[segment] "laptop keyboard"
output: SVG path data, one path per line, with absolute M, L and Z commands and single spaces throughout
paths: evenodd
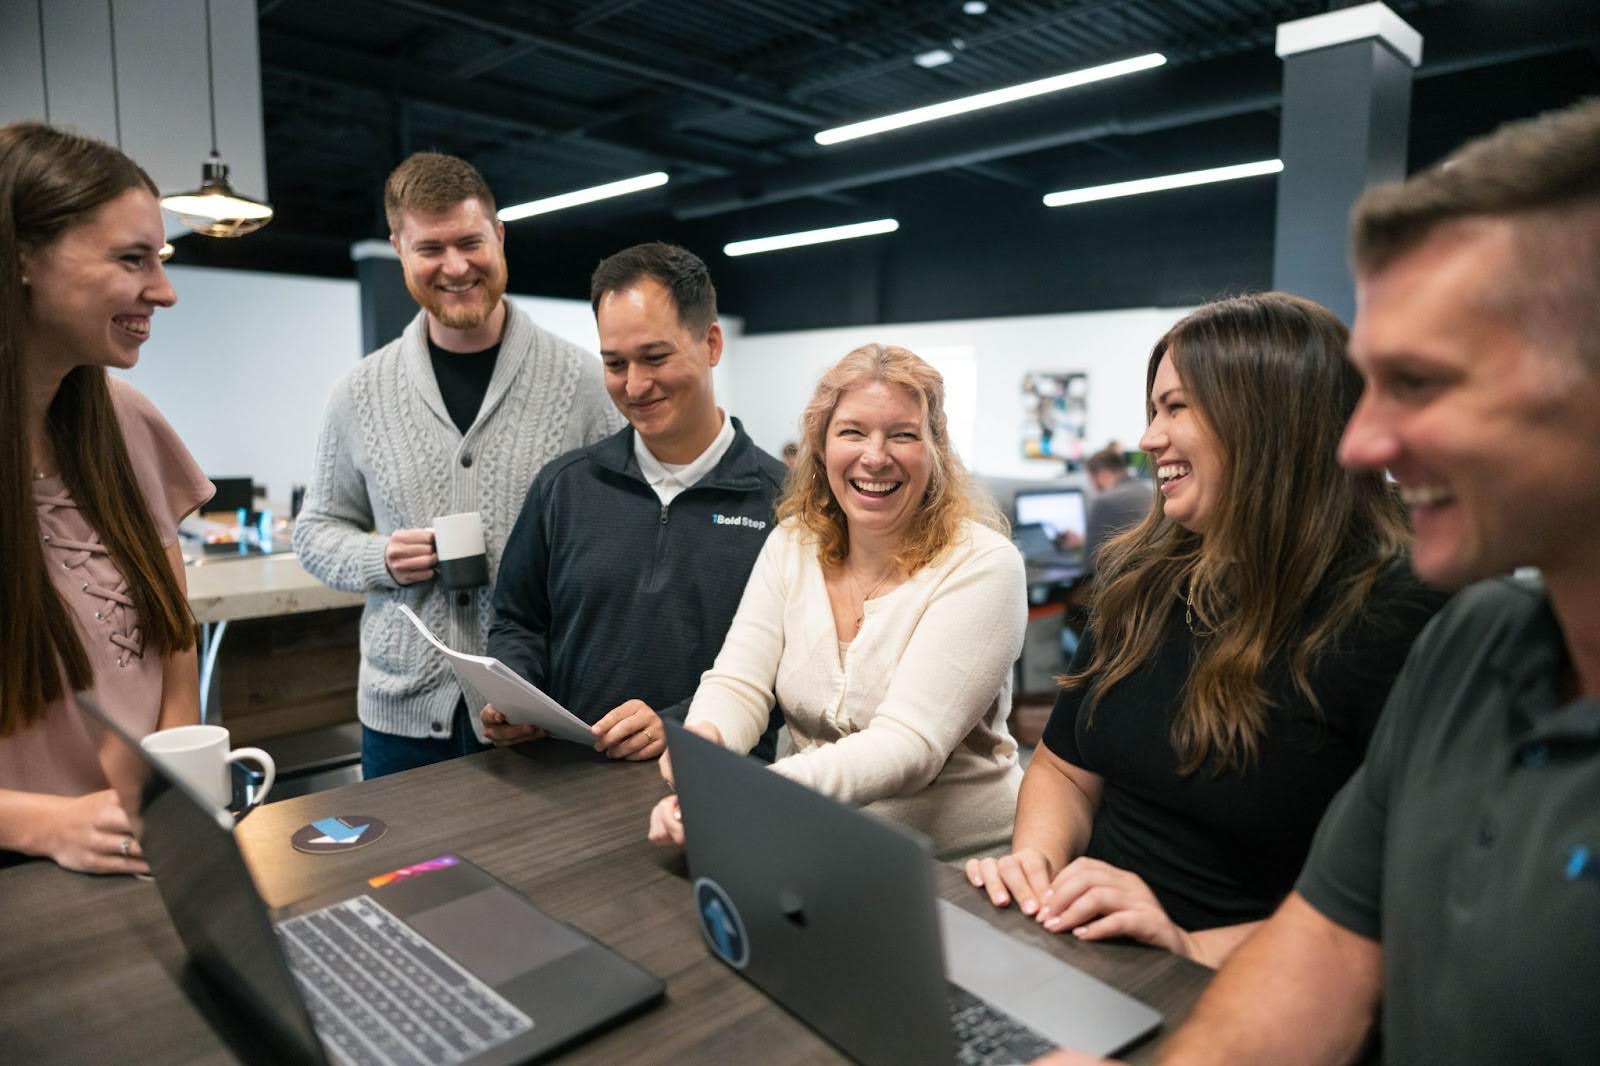
M 533 1028 L 534 1021 L 368 896 L 362 896 L 278 923 L 276 927 L 320 1038 L 337 1060 L 362 1066 L 450 1066 Z
M 1052 1050 L 1055 1044 L 955 983 L 948 982 L 950 1017 L 957 1047 L 957 1066 L 1003 1066 L 1007 1064 L 1028 1063 Z

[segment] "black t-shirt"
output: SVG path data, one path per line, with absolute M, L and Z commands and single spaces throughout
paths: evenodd
M 1058 757 L 1101 776 L 1105 785 L 1086 854 L 1143 877 L 1173 921 L 1185 929 L 1200 929 L 1266 918 L 1294 884 L 1321 816 L 1336 792 L 1360 764 L 1387 694 L 1413 640 L 1445 599 L 1418 584 L 1403 561 L 1382 575 L 1365 610 L 1311 666 L 1308 677 L 1320 704 L 1320 715 L 1298 692 L 1282 652 L 1270 662 L 1262 681 L 1271 704 L 1257 759 L 1248 768 L 1217 773 L 1212 765 L 1182 776 L 1170 733 L 1197 646 L 1180 601 L 1175 600 L 1154 657 L 1104 695 L 1089 716 L 1085 688 L 1061 691 L 1042 740 Z M 1092 630 L 1078 648 L 1071 670 L 1084 669 L 1093 651 Z
M 472 424 L 480 409 L 497 362 L 500 343 L 478 352 L 466 353 L 451 352 L 438 346 L 430 337 L 428 343 L 432 366 L 446 409 L 461 433 L 465 434 Z

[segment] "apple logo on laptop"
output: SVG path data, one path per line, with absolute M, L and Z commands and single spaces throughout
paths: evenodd
M 807 924 L 804 901 L 799 895 L 791 890 L 786 889 L 779 892 L 778 905 L 783 916 L 792 924 L 800 928 L 805 928 Z

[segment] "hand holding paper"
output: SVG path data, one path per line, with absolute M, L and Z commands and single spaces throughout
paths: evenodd
M 537 726 L 553 736 L 589 747 L 594 747 L 595 737 L 589 726 L 546 694 L 496 659 L 454 651 L 436 638 L 408 606 L 401 604 L 399 610 L 446 658 L 462 687 L 473 691 L 501 712 L 509 722 Z

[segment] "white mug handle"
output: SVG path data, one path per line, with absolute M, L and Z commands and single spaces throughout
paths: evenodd
M 263 774 L 263 781 L 252 797 L 250 805 L 254 806 L 263 802 L 275 780 L 275 763 L 271 756 L 261 749 L 252 747 L 234 749 L 228 755 L 226 761 L 232 763 L 241 759 L 250 759 L 258 762 Z

